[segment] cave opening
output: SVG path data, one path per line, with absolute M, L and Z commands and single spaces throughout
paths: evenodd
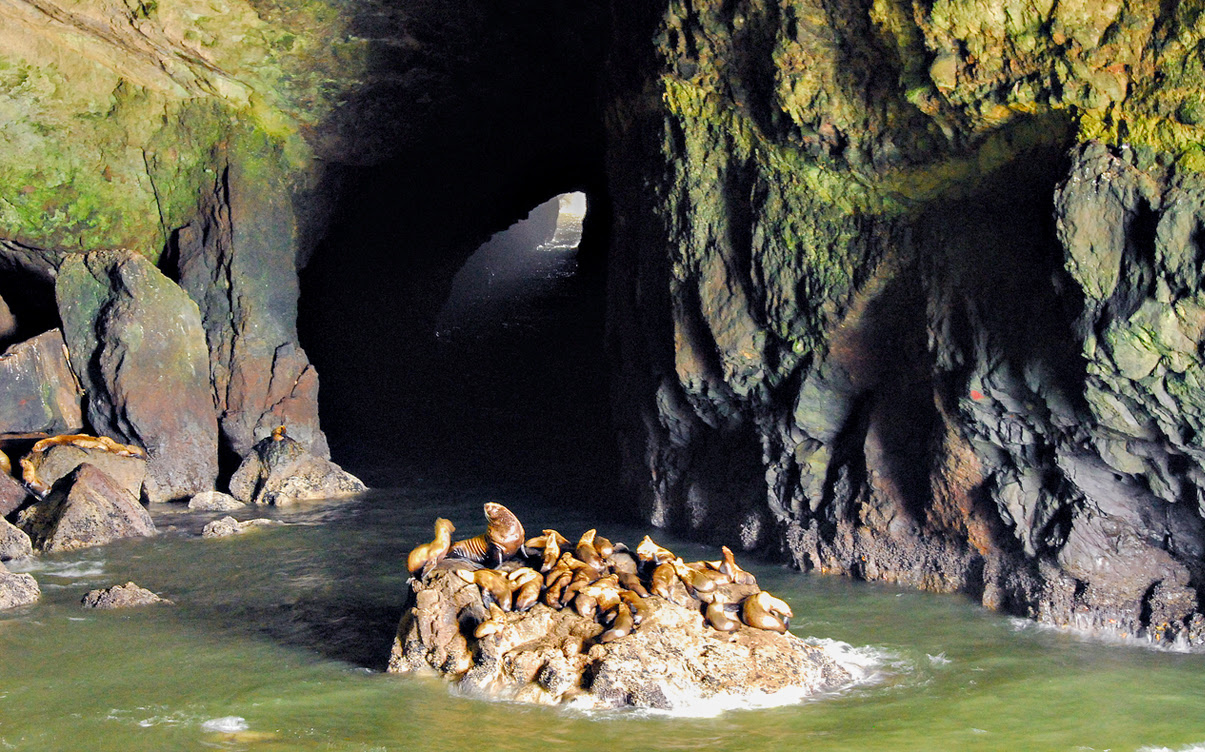
M 336 460 L 372 485 L 387 486 L 445 474 L 486 484 L 521 484 L 534 492 L 587 504 L 613 505 L 613 484 L 617 474 L 604 349 L 605 309 L 606 201 L 595 183 L 555 183 L 566 188 L 546 200 L 531 199 L 541 188 L 524 192 L 529 210 L 511 208 L 487 221 L 469 219 L 481 198 L 403 190 L 373 169 L 348 180 L 336 221 L 303 273 L 299 324 L 302 343 L 320 372 L 322 422 Z M 482 242 L 482 227 L 501 228 Z

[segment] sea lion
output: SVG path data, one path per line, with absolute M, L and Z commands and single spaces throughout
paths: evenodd
M 650 586 L 649 591 L 653 594 L 672 601 L 671 590 L 674 581 L 678 576 L 673 563 L 667 561 L 657 566 L 654 570 L 650 579 Z
M 617 577 L 620 584 L 628 590 L 633 592 L 641 598 L 648 597 L 649 593 L 638 576 L 634 574 L 626 572 L 618 572 Z
M 572 602 L 573 607 L 582 618 L 593 619 L 598 609 L 598 605 L 596 600 L 588 595 L 579 592 L 574 598 Z
M 19 461 L 22 471 L 22 480 L 32 494 L 42 498 L 49 492 L 50 488 L 38 479 L 36 473 L 36 469 L 31 460 L 27 457 L 23 457 Z
M 481 639 L 488 635 L 500 632 L 505 626 L 505 612 L 492 602 L 489 606 L 489 616 L 478 625 L 474 631 L 474 638 Z
M 677 558 L 671 551 L 660 546 L 653 541 L 650 536 L 646 535 L 637 548 L 637 556 L 646 566 L 653 565 L 659 565 Z
M 10 459 L 6 453 L 0 450 L 0 471 L 6 474 L 11 474 L 12 468 Z
M 449 549 L 448 556 L 486 564 L 488 566 L 497 566 L 516 554 L 525 541 L 524 530 L 518 518 L 506 507 L 495 502 L 487 502 L 484 506 L 484 511 L 487 521 L 487 530 L 485 534 L 456 542 Z
M 628 605 L 631 610 L 635 624 L 640 624 L 647 617 L 651 615 L 652 611 L 651 606 L 644 602 L 643 598 L 639 596 L 634 592 L 630 590 L 620 590 L 620 596 L 621 600 Z
M 487 594 L 503 611 L 510 611 L 512 604 L 512 592 L 509 580 L 501 573 L 491 569 L 480 569 L 472 571 L 458 570 L 455 574 L 466 582 L 476 584 L 481 590 L 483 597 Z
M 635 625 L 632 612 L 625 604 L 619 603 L 612 611 L 611 626 L 599 636 L 599 642 L 608 643 L 626 636 L 631 633 Z
M 710 602 L 712 594 L 716 591 L 718 584 L 717 580 L 709 576 L 708 572 L 685 566 L 680 559 L 671 563 L 677 575 L 688 587 L 692 595 L 701 601 Z
M 542 538 L 544 538 L 543 563 L 541 567 L 541 571 L 546 572 L 552 568 L 561 555 L 562 548 L 569 545 L 569 541 L 557 531 L 550 529 L 544 529 Z
M 727 596 L 721 592 L 715 594 L 714 599 L 705 607 L 705 616 L 708 623 L 714 628 L 722 632 L 732 632 L 740 626 L 740 621 L 729 614 L 726 608 L 729 602 Z
M 788 621 L 785 615 L 780 615 L 771 608 L 769 599 L 777 600 L 764 591 L 760 591 L 756 594 L 745 598 L 741 607 L 742 620 L 749 626 L 785 634 L 788 627 Z
M 282 424 L 276 428 L 271 433 L 271 439 L 276 442 L 282 441 L 287 435 L 286 427 Z
M 411 551 L 407 560 L 407 567 L 412 575 L 421 573 L 424 577 L 447 553 L 451 545 L 451 534 L 456 529 L 450 520 L 443 518 L 437 518 L 435 525 L 435 538 L 432 542 L 418 546 Z
M 600 612 L 605 612 L 609 611 L 620 603 L 620 589 L 616 575 L 611 575 L 605 578 L 600 579 L 581 588 L 580 592 L 594 599 Z
M 733 583 L 741 585 L 756 585 L 756 578 L 750 573 L 738 566 L 732 551 L 726 546 L 721 547 L 723 559 L 719 568 L 721 572 L 728 576 Z
M 596 534 L 593 541 L 594 548 L 601 557 L 605 559 L 611 556 L 614 552 L 614 546 L 610 540 L 600 535 Z
M 559 565 L 550 571 L 545 579 L 544 603 L 555 610 L 563 607 L 563 592 L 573 579 L 573 572 L 567 567 Z
M 513 598 L 513 611 L 527 611 L 537 602 L 542 588 L 543 578 L 540 573 L 531 568 L 523 567 L 512 572 L 507 576 L 511 583 Z
M 606 569 L 606 565 L 594 544 L 596 533 L 596 529 L 590 529 L 584 533 L 579 540 L 575 551 L 577 558 L 591 568 L 600 573 Z

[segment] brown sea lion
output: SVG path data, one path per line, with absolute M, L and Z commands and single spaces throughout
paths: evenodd
M 608 643 L 626 636 L 631 633 L 635 625 L 634 618 L 631 610 L 624 603 L 620 603 L 610 611 L 611 617 L 611 626 L 599 636 L 599 642 Z
M 474 631 L 474 637 L 480 639 L 500 631 L 505 627 L 505 612 L 492 602 L 489 606 L 489 616 L 478 625 Z
M 507 576 L 511 583 L 513 598 L 513 611 L 527 611 L 536 603 L 542 590 L 543 578 L 540 573 L 531 568 L 523 567 L 512 572 Z
M 646 566 L 654 564 L 659 565 L 677 558 L 671 551 L 660 546 L 653 541 L 647 534 L 638 546 L 636 551 L 638 559 L 646 564 Z
M 276 428 L 271 433 L 271 439 L 277 442 L 282 441 L 287 435 L 286 427 L 282 424 Z
M 493 502 L 487 502 L 484 506 L 484 511 L 487 521 L 487 530 L 485 534 L 455 542 L 449 550 L 448 556 L 486 564 L 488 566 L 497 566 L 516 554 L 525 541 L 524 529 L 517 517 L 503 505 Z
M 746 624 L 752 627 L 783 633 L 787 632 L 788 624 L 786 616 L 777 614 L 771 607 L 769 599 L 774 598 L 764 591 L 760 591 L 756 594 L 748 597 L 743 601 L 741 609 L 742 619 Z
M 634 592 L 630 590 L 621 590 L 620 593 L 621 600 L 628 605 L 631 610 L 635 624 L 640 624 L 646 618 L 651 615 L 652 609 L 643 599 Z
M 590 529 L 583 534 L 577 544 L 575 551 L 577 558 L 591 568 L 600 573 L 606 569 L 606 565 L 594 544 L 596 533 L 596 529 Z
M 593 619 L 598 609 L 598 605 L 596 600 L 588 595 L 579 592 L 574 598 L 572 602 L 573 607 L 579 615 L 585 618 L 589 619 Z
M 455 570 L 457 576 L 466 582 L 476 584 L 480 589 L 483 596 L 487 594 L 503 611 L 510 611 L 512 603 L 512 592 L 509 580 L 501 573 L 491 569 L 479 569 L 473 571 Z
M 733 583 L 744 585 L 756 585 L 756 578 L 750 573 L 738 566 L 732 551 L 726 546 L 721 547 L 723 558 L 720 568 L 720 571 L 727 575 Z
M 657 566 L 654 570 L 650 579 L 650 586 L 649 591 L 653 594 L 672 601 L 671 590 L 674 581 L 678 576 L 673 563 L 667 561 Z
M 618 572 L 617 577 L 620 584 L 628 590 L 633 592 L 641 598 L 648 597 L 649 593 L 638 576 L 634 574 L 626 572 Z
M 435 538 L 432 542 L 418 546 L 411 551 L 407 560 L 407 567 L 412 575 L 421 573 L 424 577 L 447 553 L 451 545 L 451 535 L 455 528 L 452 522 L 444 518 L 437 518 L 435 525 Z
M 10 459 L 6 453 L 0 450 L 0 471 L 6 474 L 11 474 L 12 468 Z
M 729 614 L 726 608 L 728 601 L 727 597 L 722 593 L 717 593 L 711 602 L 705 607 L 705 616 L 708 623 L 714 628 L 722 632 L 732 632 L 740 626 L 740 621 Z
M 614 552 L 614 546 L 610 540 L 600 535 L 596 534 L 593 541 L 594 548 L 601 557 L 605 559 L 611 556 Z
M 620 603 L 620 589 L 616 575 L 611 575 L 581 588 L 580 592 L 594 599 L 600 611 L 605 612 L 609 611 Z

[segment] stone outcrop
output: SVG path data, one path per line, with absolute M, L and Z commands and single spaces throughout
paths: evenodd
M 41 595 L 39 586 L 33 576 L 27 573 L 11 573 L 0 563 L 0 610 L 8 609 L 31 604 L 37 602 Z
M 5 473 L 0 473 L 0 517 L 7 517 L 19 508 L 30 496 L 25 487 L 13 477 Z
M 100 545 L 123 538 L 153 536 L 157 532 L 149 514 L 123 486 L 96 467 L 85 463 L 60 480 L 45 498 L 21 512 L 17 523 L 29 536 L 37 550 L 48 553 Z
M 366 491 L 367 487 L 359 480 L 329 460 L 313 454 L 300 443 L 278 431 L 271 436 L 257 443 L 231 478 L 230 491 L 235 498 L 246 503 L 284 505 L 302 501 L 346 497 Z
M 60 331 L 55 329 L 9 347 L 0 358 L 0 433 L 21 433 L 42 432 L 50 434 L 76 433 L 82 428 L 81 389 L 68 363 L 65 345 Z
M 116 585 L 106 588 L 89 591 L 83 598 L 81 602 L 85 608 L 103 609 L 112 609 L 138 607 L 160 603 L 172 604 L 170 600 L 164 599 L 151 591 L 141 587 L 132 582 L 128 582 L 123 585 Z
M 16 559 L 31 555 L 33 552 L 31 540 L 27 534 L 4 519 L 0 518 L 0 561 Z
M 94 447 L 84 447 L 69 443 L 52 445 L 43 451 L 35 451 L 23 458 L 22 469 L 25 473 L 32 473 L 33 482 L 29 485 L 49 490 L 60 479 L 82 464 L 87 463 L 99 469 L 120 485 L 135 499 L 140 499 L 146 472 L 147 460 L 140 456 L 130 456 Z
M 1202 644 L 1203 456 L 1197 444 L 1202 333 L 1198 268 L 1202 157 L 1200 9 L 1147 3 L 1012 5 L 995 16 L 970 3 L 665 3 L 625 18 L 613 70 L 611 171 L 615 211 L 611 328 L 620 359 L 617 383 L 627 473 L 648 520 L 707 538 L 739 536 L 747 548 L 780 549 L 800 567 L 973 595 L 983 603 L 1054 624 L 1095 627 L 1163 642 Z
M 95 432 L 144 448 L 148 457 L 144 494 L 152 502 L 171 501 L 214 487 L 218 472 L 218 431 L 210 382 L 209 354 L 197 306 L 186 293 L 155 268 L 146 258 L 129 251 L 100 251 L 68 257 L 57 272 L 56 295 L 72 366 L 86 392 L 87 418 Z

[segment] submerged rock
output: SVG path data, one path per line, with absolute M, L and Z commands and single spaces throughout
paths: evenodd
M 247 520 L 241 522 L 230 516 L 226 516 L 206 524 L 202 531 L 202 538 L 215 538 L 226 537 L 246 532 L 257 528 L 282 524 L 277 521 L 261 518 Z
M 17 523 L 30 537 L 36 549 L 43 552 L 61 551 L 100 545 L 123 538 L 156 535 L 156 530 L 149 514 L 123 486 L 97 467 L 85 462 L 56 483 L 46 498 L 21 512 Z
M 111 609 L 144 606 L 159 603 L 172 604 L 170 600 L 164 599 L 151 591 L 141 587 L 132 582 L 128 582 L 123 585 L 115 585 L 108 588 L 91 590 L 82 598 L 82 605 L 87 608 Z
M 11 573 L 0 563 L 0 610 L 31 604 L 40 599 L 40 589 L 34 577 L 27 573 Z
M 345 497 L 366 491 L 367 487 L 358 479 L 331 461 L 313 454 L 302 445 L 285 434 L 283 430 L 277 429 L 270 437 L 260 441 L 246 457 L 230 480 L 230 491 L 234 497 L 246 503 L 284 505 L 300 501 Z

